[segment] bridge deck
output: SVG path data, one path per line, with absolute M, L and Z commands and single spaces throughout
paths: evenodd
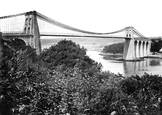
M 118 38 L 125 39 L 125 37 L 117 36 L 108 36 L 102 35 L 104 36 L 100 35 L 88 35 L 82 34 L 84 35 L 74 34 L 49 34 L 51 35 L 47 34 L 41 34 L 41 36 L 47 36 L 60 37 L 88 37 L 93 38 L 91 37 L 96 38 L 116 38 L 120 39 Z
M 132 38 L 121 36 L 112 36 L 100 35 L 96 35 L 82 34 L 40 34 L 40 36 L 45 36 L 60 37 L 76 37 L 81 38 L 82 37 L 97 38 L 110 38 L 125 39 L 130 39 Z M 3 33 L 2 36 L 5 37 L 9 38 L 14 37 L 23 37 L 24 39 L 24 37 L 28 38 L 34 36 L 31 34 L 17 33 Z M 147 38 L 138 37 L 133 38 L 136 40 L 147 41 L 151 40 Z
M 32 37 L 34 35 L 30 34 L 18 33 L 2 33 L 2 37 L 11 37 L 9 38 L 14 37 L 24 37 L 22 38 L 26 37 L 29 38 L 27 37 Z

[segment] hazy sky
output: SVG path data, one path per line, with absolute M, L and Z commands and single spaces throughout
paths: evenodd
M 0 16 L 4 16 L 9 15 L 21 13 L 35 10 L 55 20 L 74 27 L 77 28 L 89 31 L 100 32 L 109 32 L 121 29 L 127 26 L 132 26 L 145 36 L 149 37 L 158 36 L 162 36 L 162 0 L 2 0 L 0 3 Z

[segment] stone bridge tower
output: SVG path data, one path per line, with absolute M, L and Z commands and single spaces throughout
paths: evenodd
M 24 33 L 28 35 L 32 35 L 32 36 L 27 44 L 31 46 L 32 48 L 36 49 L 36 53 L 39 55 L 41 52 L 41 46 L 40 35 L 37 19 L 37 12 L 35 11 L 31 11 L 33 12 L 27 12 L 25 15 L 25 20 Z
M 133 27 L 128 27 L 126 31 L 126 36 L 124 46 L 124 50 L 123 59 L 126 60 L 139 60 L 141 58 L 147 57 L 150 53 L 150 45 L 151 43 L 149 39 L 144 37 L 139 37 L 135 38 L 134 36 Z
M 128 27 L 126 31 L 126 36 L 124 46 L 124 50 L 123 59 L 126 60 L 135 60 L 135 53 L 134 40 L 133 27 Z

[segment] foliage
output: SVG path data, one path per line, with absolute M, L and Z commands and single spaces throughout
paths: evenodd
M 109 115 L 113 113 L 120 115 L 156 115 L 162 108 L 161 95 L 162 97 L 162 77 L 157 75 L 152 75 L 146 74 L 142 76 L 134 76 L 126 78 L 119 74 L 119 75 L 114 74 L 107 71 L 100 71 L 100 66 L 96 64 L 91 60 L 89 60 L 83 51 L 77 51 L 83 53 L 84 58 L 79 54 L 79 64 L 77 61 L 74 65 L 69 67 L 70 64 L 67 64 L 67 67 L 62 70 L 63 62 L 58 63 L 62 65 L 57 65 L 57 68 L 52 69 L 46 68 L 46 67 L 43 61 L 33 61 L 29 54 L 32 52 L 26 52 L 30 50 L 26 50 L 22 49 L 17 51 L 17 50 L 9 45 L 7 51 L 10 52 L 10 56 L 4 53 L 3 58 L 0 65 L 0 111 L 2 115 L 9 115 L 13 114 L 18 115 L 63 115 L 67 114 L 74 115 Z M 65 51 L 62 45 L 64 43 L 66 47 L 70 48 L 71 52 L 71 45 L 77 47 L 70 41 L 63 40 L 60 46 L 52 46 L 58 48 L 56 51 L 58 54 L 58 50 L 61 46 L 62 49 L 61 51 Z M 81 67 L 87 66 L 87 62 L 89 66 L 84 71 Z M 48 50 L 50 55 L 53 56 L 52 54 L 54 49 L 52 50 Z M 42 60 L 48 55 L 43 54 Z M 75 56 L 70 60 L 76 59 Z M 74 54 L 76 55 L 76 49 Z M 68 45 L 66 46 L 66 42 Z
M 41 66 L 41 62 L 34 63 L 28 60 L 30 58 L 26 56 L 25 50 L 18 51 L 11 49 L 12 54 L 11 58 L 4 58 L 1 64 L 1 72 L 0 76 L 1 80 L 0 84 L 0 90 L 1 104 L 2 106 L 1 111 L 4 115 L 4 107 L 8 108 L 9 113 L 5 113 L 9 115 L 13 113 L 21 115 L 45 114 L 50 114 L 57 115 L 61 114 L 70 113 L 71 115 L 96 113 L 97 110 L 94 103 L 98 103 L 98 99 L 100 96 L 100 90 L 104 87 L 104 92 L 110 84 L 108 84 L 109 78 L 105 73 L 101 73 L 95 70 L 98 68 L 92 66 L 88 71 L 82 71 L 77 65 L 73 68 L 67 68 L 64 72 L 60 69 L 54 70 L 49 70 Z M 110 78 L 114 78 L 115 75 Z
M 157 115 L 157 114 L 161 109 L 162 105 L 160 99 L 161 101 L 162 92 L 161 87 L 162 89 L 162 77 L 158 75 L 154 75 L 144 74 L 144 75 L 140 77 L 141 76 L 132 76 L 132 77 L 125 79 L 127 80 L 122 81 L 122 88 L 123 92 L 127 94 L 128 96 L 129 103 L 133 104 L 134 105 L 134 109 L 141 115 L 145 114 L 150 115 Z
M 65 39 L 61 41 L 56 45 L 51 46 L 50 48 L 43 51 L 39 57 L 40 59 L 41 60 L 46 63 L 47 67 L 50 69 L 55 69 L 59 67 L 64 68 L 62 69 L 70 68 L 74 68 L 76 66 L 83 70 L 85 70 L 93 66 L 96 66 L 97 64 L 96 62 L 89 58 L 86 54 L 86 49 L 82 47 L 81 49 L 81 47 L 70 40 L 67 40 Z M 100 68 L 99 65 L 98 67 Z
M 20 110 L 26 103 L 27 105 L 30 103 L 32 95 L 30 94 L 31 90 L 31 83 L 34 83 L 30 80 L 32 80 L 36 79 L 36 77 L 40 76 L 37 71 L 36 72 L 33 66 L 32 68 L 33 59 L 36 57 L 32 57 L 35 56 L 36 56 L 35 52 L 31 48 L 23 46 L 20 49 L 20 47 L 17 43 L 17 47 L 13 47 L 11 43 L 11 41 L 7 41 L 3 40 L 4 44 L 3 57 L 0 62 L 0 105 L 0 114 L 9 115 L 13 113 L 13 111 L 20 111 Z M 15 48 L 19 47 L 19 50 Z M 29 55 L 32 54 L 32 55 L 33 56 Z
M 30 59 L 32 61 L 36 61 L 37 57 L 36 52 L 34 49 L 29 46 L 25 46 L 27 45 L 24 43 L 25 42 L 17 38 L 13 39 L 3 39 L 3 45 L 4 43 L 3 50 L 3 54 L 4 58 L 8 59 L 8 60 L 12 58 L 13 54 L 17 52 L 17 53 L 19 52 L 23 52 L 24 54 L 22 55 L 26 56 L 26 59 Z
M 151 52 L 159 52 L 162 47 L 162 39 L 155 39 L 157 40 L 152 40 L 151 45 Z
M 74 70 L 61 72 L 57 71 L 53 71 L 53 75 L 51 76 L 49 81 L 48 84 L 50 84 L 52 88 L 61 89 L 61 105 L 59 109 L 63 110 L 71 115 L 84 114 L 89 114 L 91 115 L 96 114 L 101 115 L 105 114 L 110 113 L 112 112 L 113 108 L 111 105 L 116 95 L 120 96 L 120 93 L 117 94 L 115 93 L 120 91 L 116 88 L 118 87 L 118 82 L 122 80 L 123 79 L 121 75 L 117 75 L 107 72 L 99 73 L 101 72 L 96 73 L 91 76 L 86 73 L 84 73 L 77 68 L 72 69 Z M 110 102 L 106 102 L 109 101 L 110 99 Z
M 0 90 L 1 100 L 5 100 L 4 104 L 8 103 L 7 104 L 8 109 L 15 114 L 25 115 L 32 114 L 30 115 L 37 114 L 50 114 L 57 115 L 61 114 L 70 113 L 71 115 L 75 115 L 79 113 L 84 113 L 95 112 L 93 107 L 97 100 L 101 88 L 104 87 L 106 88 L 105 85 L 108 85 L 106 80 L 109 77 L 105 77 L 104 73 L 103 81 L 99 76 L 103 75 L 97 72 L 92 75 L 88 72 L 84 73 L 78 68 L 71 69 L 64 71 L 55 70 L 51 71 L 47 69 L 41 68 L 40 64 L 35 67 L 35 65 L 27 63 L 24 67 L 25 60 L 25 56 L 24 58 L 23 52 L 15 52 L 13 55 L 11 60 L 6 60 L 1 69 L 1 76 L 0 74 L 1 81 Z
M 105 46 L 102 51 L 104 53 L 114 53 L 112 54 L 119 53 L 123 53 L 124 45 L 124 43 L 117 43 L 107 46 Z

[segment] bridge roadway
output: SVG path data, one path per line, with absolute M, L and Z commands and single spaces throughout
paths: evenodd
M 48 36 L 52 37 L 50 36 L 57 37 L 76 37 L 81 38 L 82 37 L 97 38 L 110 38 L 125 39 L 133 39 L 128 37 L 122 36 L 112 36 L 100 35 L 96 35 L 82 34 L 64 34 L 58 33 L 60 34 L 56 33 L 58 34 L 40 34 L 40 36 Z M 29 38 L 35 36 L 31 34 L 19 33 L 3 33 L 2 36 L 6 38 L 16 37 Z M 155 37 L 151 37 L 148 39 L 149 38 L 135 37 L 134 36 L 134 40 L 143 40 L 141 41 L 145 40 L 143 41 L 149 41 L 149 39 L 155 39 L 157 38 Z
M 34 36 L 31 34 L 17 33 L 2 33 L 2 37 L 9 38 L 16 37 L 20 38 L 19 37 L 25 38 L 29 38 Z

